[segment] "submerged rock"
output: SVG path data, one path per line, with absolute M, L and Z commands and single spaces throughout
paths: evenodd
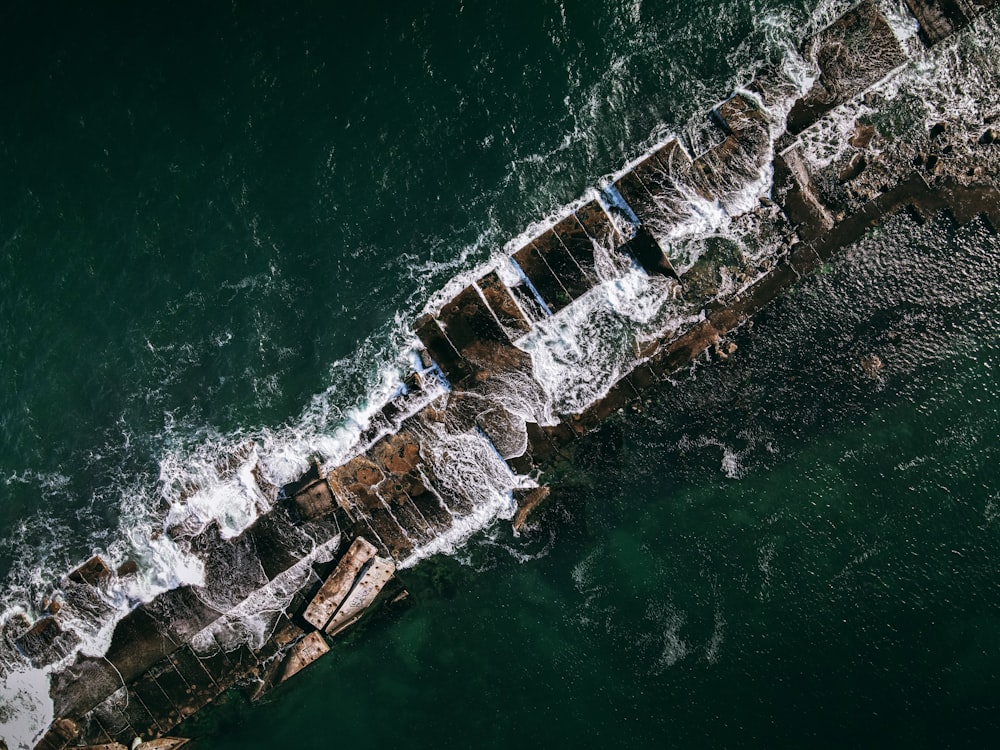
M 872 354 L 861 357 L 860 366 L 865 375 L 870 378 L 874 379 L 878 377 L 885 365 L 878 355 Z

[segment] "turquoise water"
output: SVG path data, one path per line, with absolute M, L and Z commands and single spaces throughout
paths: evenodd
M 260 444 L 277 476 L 325 449 L 336 429 L 405 355 L 408 325 L 437 288 L 500 251 L 504 243 L 667 134 L 683 134 L 692 120 L 844 5 L 776 2 L 663 2 L 434 4 L 418 8 L 340 9 L 325 5 L 170 8 L 14 7 L 2 13 L 0 154 L 0 560 L 5 606 L 33 611 L 65 570 L 99 549 L 116 561 L 144 555 L 169 503 L 248 436 Z M 437 557 L 403 574 L 412 605 L 357 632 L 259 708 L 234 697 L 187 728 L 213 748 L 389 742 L 414 746 L 544 744 L 663 746 L 983 747 L 997 732 L 997 529 L 1000 483 L 995 472 L 1000 242 L 976 225 L 959 230 L 942 220 L 920 228 L 899 217 L 772 308 L 739 336 L 732 361 L 703 365 L 585 443 L 572 469 L 560 469 L 549 510 L 520 538 L 503 526 L 486 531 L 453 557 Z M 865 378 L 857 362 L 874 352 L 886 363 L 878 379 Z

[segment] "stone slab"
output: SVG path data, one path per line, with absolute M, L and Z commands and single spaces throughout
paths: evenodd
M 787 117 L 787 131 L 795 136 L 830 111 L 871 86 L 906 60 L 895 35 L 873 0 L 865 0 L 807 41 L 806 47 L 816 60 L 820 69 L 820 76 L 811 90 L 793 106 Z
M 517 531 L 521 530 L 526 523 L 530 515 L 534 513 L 537 509 L 550 496 L 550 488 L 547 486 L 542 486 L 523 491 L 515 491 L 515 499 L 518 509 L 512 522 L 513 528 Z
M 502 280 L 495 270 L 477 280 L 477 284 L 493 313 L 512 339 L 530 331 L 532 324 L 511 291 Z
M 325 478 L 315 480 L 304 487 L 293 496 L 293 501 L 301 517 L 305 519 L 318 518 L 333 512 L 334 500 L 332 492 Z
M 791 265 L 782 262 L 719 309 L 709 313 L 709 319 L 718 334 L 724 334 L 741 325 L 798 280 L 799 276 Z
M 395 563 L 391 560 L 376 556 L 356 584 L 328 624 L 325 629 L 328 634 L 335 635 L 341 632 L 354 622 L 370 607 L 384 587 L 392 578 L 395 572 Z
M 282 682 L 292 677 L 324 655 L 329 652 L 329 647 L 321 633 L 313 631 L 305 636 L 293 646 L 286 660 L 281 678 Z
M 694 195 L 699 194 L 706 197 L 693 180 L 691 159 L 678 141 L 672 140 L 652 153 L 635 167 L 633 172 L 648 192 L 653 203 L 643 210 L 649 214 L 639 214 L 639 219 L 652 228 L 654 235 L 661 234 L 674 222 L 689 214 L 689 203 Z
M 431 357 L 448 379 L 453 382 L 458 382 L 471 374 L 472 370 L 449 340 L 439 322 L 432 315 L 423 315 L 417 322 L 414 328 L 416 334 Z
M 40 619 L 36 622 L 23 634 L 15 640 L 16 647 L 34 666 L 39 667 L 56 662 L 68 655 L 79 640 L 72 631 L 64 630 L 55 617 L 48 616 Z
M 130 682 L 142 674 L 154 664 L 177 649 L 179 644 L 174 643 L 168 636 L 161 631 L 159 623 L 144 608 L 140 607 L 129 614 L 118 623 L 105 658 L 112 663 L 125 681 Z
M 834 222 L 829 210 L 821 203 L 814 188 L 808 169 L 798 150 L 792 149 L 776 157 L 774 161 L 774 177 L 772 189 L 772 197 L 781 207 L 801 239 L 806 242 L 817 239 L 832 228 Z
M 674 340 L 659 348 L 648 360 L 648 364 L 654 373 L 661 377 L 666 377 L 692 361 L 710 346 L 719 340 L 719 333 L 709 320 L 703 320 Z
M 312 542 L 305 533 L 292 524 L 292 520 L 283 506 L 278 506 L 268 513 L 261 515 L 246 532 L 251 538 L 265 576 L 272 581 L 297 563 L 312 547 Z M 332 492 L 326 498 L 332 513 Z M 326 482 L 321 482 L 318 486 L 324 486 Z
M 120 741 L 124 733 L 125 737 L 130 732 L 139 737 L 149 737 L 160 733 L 160 729 L 153 716 L 133 690 L 127 688 L 127 702 L 120 710 L 128 725 L 128 730 L 116 736 L 116 740 Z
M 67 578 L 78 583 L 83 583 L 93 586 L 97 586 L 111 576 L 112 572 L 110 568 L 100 556 L 95 555 L 68 574 Z
M 571 253 L 564 245 L 554 230 L 550 229 L 533 240 L 533 245 L 557 278 L 571 300 L 576 299 L 587 292 L 592 286 L 594 280 L 586 275 Z
M 538 296 L 529 288 L 527 284 L 522 282 L 510 287 L 511 293 L 520 308 L 524 312 L 526 316 L 533 324 L 545 319 L 551 315 L 551 310 L 546 310 Z
M 531 242 L 514 253 L 513 258 L 539 295 L 551 313 L 556 313 L 568 304 L 572 299 L 543 258 L 535 244 Z
M 175 706 L 177 714 L 175 724 L 199 710 L 211 699 L 195 692 L 187 682 L 174 667 L 172 662 L 169 658 L 153 668 L 149 674 L 162 691 Z
M 656 216 L 659 210 L 655 200 L 633 169 L 620 176 L 613 184 L 614 188 L 622 198 L 639 220 L 641 225 L 647 224 L 650 218 Z
M 646 272 L 651 275 L 661 275 L 676 278 L 680 278 L 664 253 L 660 245 L 646 227 L 640 226 L 634 237 L 623 246 L 622 250 L 635 259 Z
M 448 338 L 461 355 L 467 358 L 466 350 L 469 346 L 485 340 L 497 342 L 508 343 L 509 338 L 490 309 L 477 287 L 471 285 L 466 287 L 441 308 L 438 316 Z
M 575 214 L 570 214 L 559 221 L 553 226 L 551 231 L 557 236 L 584 275 L 588 288 L 597 283 L 598 279 L 596 268 L 594 243 Z
M 995 4 L 992 0 L 985 2 L 972 2 L 968 0 L 905 0 L 907 6 L 918 21 L 921 37 L 928 46 L 936 44 L 967 25 L 979 14 Z
M 626 240 L 598 200 L 591 200 L 575 210 L 574 213 L 581 226 L 594 244 L 609 251 L 616 249 L 624 243 Z
M 137 697 L 143 704 L 153 719 L 158 729 L 155 734 L 164 733 L 168 731 L 180 721 L 180 712 L 171 699 L 163 691 L 149 672 L 129 686 L 130 700 Z M 139 732 L 140 736 L 147 737 L 155 732 Z
M 187 685 L 187 693 L 193 701 L 197 701 L 203 704 L 210 702 L 222 691 L 222 687 L 217 684 L 200 660 L 189 647 L 179 649 L 168 657 L 177 672 Z
M 353 587 L 364 566 L 375 557 L 377 551 L 374 545 L 360 537 L 353 541 L 333 572 L 325 581 L 303 614 L 303 618 L 317 630 L 324 630 Z
M 406 533 L 408 538 L 417 545 L 424 544 L 432 540 L 440 530 L 433 524 L 427 520 L 417 508 L 401 483 L 394 478 L 387 478 L 375 488 L 377 493 L 389 511 Z
M 182 586 L 163 593 L 150 602 L 143 604 L 142 608 L 156 624 L 157 629 L 173 643 L 178 644 L 184 643 L 219 617 L 221 613 L 204 602 L 200 597 L 198 587 L 190 586 Z
M 823 262 L 810 244 L 800 243 L 792 248 L 789 264 L 801 278 L 813 274 L 821 267 Z

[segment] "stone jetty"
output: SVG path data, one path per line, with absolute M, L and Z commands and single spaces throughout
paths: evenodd
M 50 679 L 56 719 L 36 746 L 40 750 L 74 747 L 178 747 L 183 740 L 167 737 L 184 720 L 236 685 L 259 697 L 324 656 L 337 637 L 368 613 L 406 597 L 395 567 L 448 533 L 474 512 L 481 498 L 455 478 L 455 467 L 472 461 L 510 479 L 513 524 L 519 529 L 548 496 L 543 473 L 581 437 L 706 352 L 726 356 L 725 338 L 771 301 L 895 212 L 906 211 L 919 220 L 947 211 L 959 224 L 979 220 L 1000 230 L 996 135 L 987 129 L 976 144 L 950 144 L 947 127 L 899 150 L 870 148 L 878 129 L 860 122 L 841 158 L 822 170 L 809 166 L 800 140 L 827 117 L 842 116 L 870 89 L 992 8 L 993 0 L 905 0 L 920 28 L 920 48 L 904 49 L 875 2 L 863 2 L 803 43 L 820 72 L 813 85 L 786 113 L 784 133 L 777 133 L 771 107 L 789 91 L 789 83 L 770 70 L 711 111 L 712 148 L 694 155 L 676 139 L 660 146 L 513 252 L 507 268 L 487 271 L 414 323 L 421 361 L 360 437 L 355 455 L 338 467 L 315 466 L 296 482 L 281 488 L 256 480 L 273 507 L 240 536 L 224 540 L 215 526 L 194 535 L 181 528 L 167 530 L 203 559 L 207 576 L 228 581 L 224 591 L 208 594 L 199 586 L 181 586 L 139 606 L 118 622 L 103 657 L 73 656 L 77 641 L 64 612 L 111 612 L 102 593 L 109 579 L 136 573 L 128 564 L 115 572 L 95 556 L 60 582 L 61 601 L 38 621 L 9 621 L 2 635 L 36 668 L 69 659 Z M 542 397 L 530 354 L 519 345 L 539 324 L 571 308 L 601 283 L 601 259 L 611 255 L 634 262 L 692 311 L 679 326 L 650 341 L 636 341 L 634 359 L 616 381 L 580 412 L 526 418 L 511 402 Z M 731 215 L 762 212 L 782 247 L 763 264 L 706 256 L 687 268 L 672 255 L 671 231 L 698 200 L 720 206 Z M 238 614 L 263 597 L 282 603 L 255 639 L 240 632 Z M 740 209 L 741 187 L 774 172 L 770 202 Z

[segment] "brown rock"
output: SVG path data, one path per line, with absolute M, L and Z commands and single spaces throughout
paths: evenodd
M 388 437 L 373 449 L 377 458 L 390 473 L 398 476 L 406 474 L 415 468 L 420 458 L 420 447 L 415 441 L 401 438 L 397 435 Z
M 137 574 L 139 569 L 138 563 L 134 560 L 128 559 L 117 568 L 116 573 L 120 577 Z
M 993 128 L 988 128 L 981 135 L 978 142 L 983 145 L 991 145 L 1000 141 L 1000 132 Z
M 512 524 L 515 531 L 519 531 L 524 525 L 529 515 L 543 502 L 547 499 L 550 493 L 550 488 L 547 486 L 542 486 L 533 489 L 529 492 L 518 499 L 518 510 Z
M 857 123 L 854 132 L 849 139 L 849 144 L 853 147 L 861 149 L 867 148 L 870 144 L 877 132 L 874 126 L 866 124 Z
M 96 586 L 111 575 L 111 570 L 101 557 L 95 555 L 81 565 L 67 576 L 68 579 L 77 583 L 88 584 L 92 586 Z

